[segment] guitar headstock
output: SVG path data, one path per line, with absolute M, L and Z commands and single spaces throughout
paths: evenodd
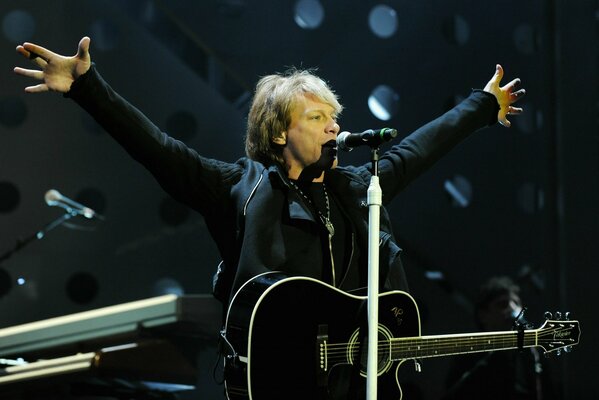
M 562 316 L 560 312 L 555 312 L 555 320 L 550 312 L 546 312 L 545 315 L 547 319 L 541 327 L 537 329 L 537 336 L 538 346 L 542 347 L 545 353 L 554 353 L 560 355 L 562 351 L 570 352 L 573 346 L 579 344 L 580 332 L 579 322 L 574 320 L 569 319 L 571 313 L 566 313 Z

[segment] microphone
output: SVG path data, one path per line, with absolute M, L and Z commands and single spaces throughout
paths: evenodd
M 45 200 L 48 206 L 57 206 L 65 209 L 68 213 L 73 214 L 78 214 L 88 219 L 91 219 L 95 217 L 101 218 L 95 211 L 64 196 L 61 193 L 54 189 L 50 189 L 45 194 Z
M 513 320 L 514 324 L 518 323 L 519 324 L 524 326 L 528 325 L 528 321 L 526 319 L 524 314 L 526 310 L 526 308 L 520 307 L 513 309 L 510 314 L 510 316 Z
M 339 148 L 346 151 L 350 151 L 355 147 L 366 145 L 374 148 L 385 142 L 389 141 L 396 137 L 398 133 L 396 129 L 386 128 L 374 130 L 370 129 L 360 133 L 341 132 L 337 137 L 337 144 Z

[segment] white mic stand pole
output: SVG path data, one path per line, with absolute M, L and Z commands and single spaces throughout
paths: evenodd
M 382 190 L 379 184 L 378 169 L 378 158 L 379 160 L 378 148 L 372 148 L 372 166 L 373 172 L 367 194 L 367 199 L 369 210 L 369 235 L 368 258 L 368 344 L 367 371 L 367 400 L 377 400 L 378 359 L 378 305 L 379 283 L 379 252 L 380 230 L 380 209 L 382 205 Z

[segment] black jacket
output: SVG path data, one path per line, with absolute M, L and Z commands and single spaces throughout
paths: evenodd
M 111 89 L 92 66 L 88 72 L 75 81 L 66 96 L 72 98 L 93 116 L 126 150 L 130 155 L 146 167 L 169 194 L 202 214 L 223 259 L 215 278 L 215 295 L 224 302 L 248 279 L 263 272 L 275 270 L 322 279 L 323 251 L 321 237 L 312 226 L 317 223 L 308 205 L 289 185 L 286 175 L 276 166 L 267 166 L 247 158 L 230 163 L 207 158 L 164 133 L 135 108 Z M 417 130 L 381 156 L 379 163 L 379 174 L 385 205 L 407 185 L 458 143 L 474 131 L 496 121 L 498 106 L 494 95 L 475 89 L 469 97 L 447 113 Z M 337 286 L 345 291 L 367 286 L 368 209 L 366 205 L 366 193 L 371 177 L 370 165 L 357 167 L 338 167 L 325 173 L 325 183 L 349 222 L 349 239 L 345 248 L 347 264 Z M 380 270 L 381 288 L 408 290 L 399 255 L 400 249 L 395 242 L 389 216 L 383 206 L 381 214 Z

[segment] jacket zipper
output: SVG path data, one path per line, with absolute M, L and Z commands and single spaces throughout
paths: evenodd
M 340 282 L 338 287 L 341 287 L 350 270 L 352 264 L 355 248 L 355 232 L 351 231 L 351 250 L 347 265 L 346 266 L 345 273 L 342 278 Z
M 261 174 L 259 179 L 258 181 L 253 188 L 248 197 L 244 205 L 243 210 L 243 216 L 245 217 L 247 214 L 247 208 L 251 199 L 254 195 L 258 187 L 263 179 L 264 174 Z
M 335 264 L 333 255 L 332 244 L 332 237 L 334 236 L 329 233 L 328 236 L 329 252 L 331 264 L 332 274 L 332 282 L 334 287 L 336 287 L 336 281 Z

